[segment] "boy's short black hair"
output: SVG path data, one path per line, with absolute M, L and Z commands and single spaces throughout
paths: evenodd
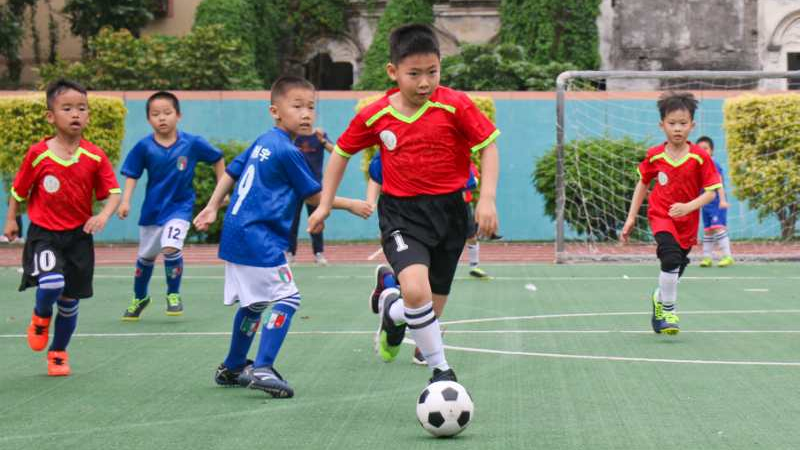
M 438 57 L 440 57 L 439 43 L 433 31 L 429 26 L 422 24 L 409 24 L 398 27 L 392 31 L 389 38 L 390 56 L 390 60 L 392 64 L 397 65 L 408 56 L 420 54 L 434 54 Z
M 714 149 L 714 143 L 712 139 L 708 136 L 702 136 L 697 139 L 696 144 L 700 144 L 702 142 L 707 142 L 712 150 Z
M 686 92 L 667 91 L 660 96 L 657 103 L 660 114 L 662 120 L 670 113 L 675 111 L 684 110 L 688 111 L 693 121 L 694 118 L 694 114 L 698 106 L 698 102 L 692 93 Z
M 178 98 L 173 93 L 165 91 L 160 91 L 151 95 L 148 99 L 146 103 L 146 114 L 149 118 L 149 113 L 152 102 L 158 99 L 164 99 L 169 100 L 172 104 L 177 114 L 180 114 L 180 106 Z
M 71 80 L 61 78 L 52 82 L 47 86 L 46 93 L 46 97 L 47 109 L 52 111 L 54 101 L 62 93 L 69 90 L 74 90 L 84 95 L 87 95 L 87 90 L 80 84 Z
M 274 81 L 271 87 L 271 101 L 274 103 L 276 99 L 280 98 L 286 95 L 289 90 L 297 88 L 310 90 L 311 91 L 315 91 L 314 85 L 309 81 L 304 78 L 291 75 L 285 75 L 280 77 Z

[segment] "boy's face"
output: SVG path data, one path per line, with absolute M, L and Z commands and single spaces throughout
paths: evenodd
M 432 53 L 426 54 L 415 54 L 408 56 L 400 61 L 397 65 L 390 63 L 387 66 L 387 73 L 392 80 L 396 82 L 401 93 L 406 100 L 411 104 L 415 106 L 420 106 L 424 104 L 438 86 L 440 81 L 440 59 L 436 54 Z
M 697 144 L 705 150 L 710 155 L 714 154 L 713 153 L 713 149 L 707 141 L 703 141 Z
M 314 91 L 306 88 L 292 88 L 283 95 L 275 99 L 269 109 L 272 116 L 275 121 L 277 126 L 293 135 L 300 135 L 307 136 L 313 134 L 313 125 L 315 121 L 315 95 Z
M 156 133 L 160 135 L 169 135 L 174 131 L 181 116 L 176 110 L 173 104 L 169 99 L 161 98 L 157 98 L 151 102 L 148 114 L 148 121 Z
M 50 124 L 54 125 L 58 133 L 71 137 L 80 137 L 84 128 L 88 125 L 89 113 L 88 99 L 86 95 L 71 89 L 62 92 L 55 97 L 52 105 L 52 109 L 47 111 L 46 119 Z
M 660 123 L 660 126 L 666 135 L 668 142 L 674 146 L 682 146 L 686 141 L 695 124 L 688 110 L 675 110 L 667 114 Z

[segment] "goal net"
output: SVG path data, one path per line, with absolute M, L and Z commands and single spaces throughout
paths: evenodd
M 665 141 L 655 101 L 666 90 L 691 91 L 700 102 L 690 140 L 694 142 L 701 136 L 709 136 L 715 144 L 713 159 L 723 168 L 725 193 L 728 201 L 727 226 L 736 260 L 758 259 L 775 260 L 800 258 L 800 242 L 796 241 L 800 194 L 800 97 L 791 90 L 800 84 L 800 72 L 742 72 L 706 71 L 650 72 L 609 71 L 605 72 L 564 72 L 557 79 L 557 145 L 537 162 L 535 177 L 537 190 L 545 197 L 547 211 L 556 221 L 556 261 L 648 259 L 655 258 L 655 248 L 647 219 L 647 200 L 641 209 L 630 244 L 623 246 L 618 241 L 628 212 L 632 194 L 639 177 L 636 169 L 649 148 Z M 701 256 L 704 228 L 701 216 L 697 246 L 691 251 L 694 258 Z

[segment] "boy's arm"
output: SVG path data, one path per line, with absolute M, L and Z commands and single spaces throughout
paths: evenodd
M 13 196 L 9 196 L 9 202 L 7 214 L 3 235 L 8 238 L 9 242 L 13 241 L 19 234 L 19 229 L 17 225 L 16 218 L 17 213 L 19 208 L 19 203 Z
M 217 213 L 225 197 L 230 192 L 236 181 L 226 172 L 224 172 L 218 182 L 207 205 L 197 216 L 193 221 L 194 226 L 201 231 L 205 231 L 216 219 Z
M 672 204 L 668 213 L 670 217 L 683 217 L 709 203 L 713 200 L 716 194 L 714 189 L 710 190 L 707 190 L 693 200 L 687 203 L 676 203 Z
M 225 173 L 226 166 L 225 163 L 224 158 L 220 158 L 216 163 L 214 163 L 213 167 L 216 177 L 217 183 L 219 183 Z
M 138 180 L 134 178 L 127 177 L 125 183 L 122 200 L 117 212 L 118 217 L 124 220 L 129 215 L 130 207 L 130 202 Z
M 724 187 L 725 186 L 721 187 L 716 191 L 719 193 L 720 199 L 720 204 L 719 204 L 721 209 L 728 209 L 730 205 L 727 200 L 727 198 Z
M 627 218 L 623 227 L 621 238 L 623 243 L 627 243 L 636 221 L 637 216 L 648 190 L 648 186 L 641 180 L 639 180 L 635 188 L 632 198 Z
M 332 205 L 332 209 L 342 209 L 347 210 L 353 214 L 366 219 L 372 214 L 373 208 L 372 204 L 368 203 L 367 201 L 336 196 L 333 200 Z M 319 192 L 305 199 L 305 203 L 315 206 L 318 206 L 321 196 Z
M 120 203 L 121 195 L 118 193 L 111 193 L 106 200 L 103 209 L 96 215 L 91 217 L 86 223 L 83 228 L 83 231 L 88 234 L 94 234 L 103 230 L 109 218 L 113 215 Z
M 475 212 L 475 219 L 478 224 L 478 235 L 486 237 L 495 235 L 498 228 L 498 221 L 496 207 L 496 189 L 499 172 L 499 157 L 497 148 L 495 144 L 491 143 L 481 151 L 481 172 L 480 197 Z
M 380 194 L 382 186 L 375 181 L 371 177 L 368 181 L 366 196 L 366 202 L 373 206 L 373 209 L 377 204 L 377 200 Z
M 335 151 L 331 155 L 323 177 L 323 186 L 320 196 L 319 205 L 312 215 L 308 219 L 308 231 L 311 233 L 318 233 L 322 231 L 324 227 L 324 221 L 330 214 L 335 196 L 344 174 L 347 164 L 349 160 Z

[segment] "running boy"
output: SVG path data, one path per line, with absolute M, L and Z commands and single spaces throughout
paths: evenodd
M 727 230 L 727 211 L 729 207 L 724 187 L 724 176 L 723 169 L 715 159 L 714 164 L 719 174 L 722 185 L 716 192 L 714 199 L 702 208 L 702 215 L 704 231 L 703 244 L 703 251 L 704 257 L 700 263 L 700 267 L 711 267 L 713 263 L 713 249 L 715 242 L 722 255 L 718 263 L 718 267 L 727 267 L 733 264 L 734 260 L 731 253 L 730 241 Z M 713 159 L 714 141 L 708 136 L 703 136 L 697 139 L 697 145 L 703 148 Z
M 103 150 L 82 138 L 82 133 L 89 120 L 89 104 L 86 89 L 73 81 L 57 80 L 47 87 L 47 121 L 55 126 L 55 136 L 47 137 L 30 147 L 12 185 L 4 233 L 9 240 L 13 240 L 19 231 L 15 218 L 20 202 L 27 200 L 30 225 L 23 253 L 23 272 L 20 291 L 32 286 L 37 286 L 35 306 L 27 331 L 28 345 L 35 351 L 42 351 L 49 342 L 49 328 L 55 303 L 59 312 L 55 319 L 53 339 L 47 354 L 49 376 L 65 376 L 71 373 L 66 349 L 77 324 L 79 299 L 93 296 L 92 284 L 94 265 L 93 233 L 101 232 L 119 204 L 120 191 L 112 166 Z M 92 215 L 93 199 L 107 200 L 99 214 Z
M 456 379 L 455 374 L 446 361 L 436 311 L 441 311 L 446 303 L 460 255 L 470 231 L 468 208 L 462 197 L 462 189 L 467 183 L 471 153 L 481 151 L 483 174 L 480 200 L 475 213 L 479 236 L 492 236 L 497 228 L 495 198 L 498 170 L 498 154 L 494 142 L 499 132 L 465 94 L 439 85 L 440 57 L 438 41 L 429 26 L 412 24 L 397 28 L 390 35 L 390 61 L 387 65 L 387 74 L 399 86 L 360 111 L 340 138 L 326 170 L 320 207 L 309 219 L 309 231 L 321 231 L 350 156 L 365 148 L 379 144 L 384 182 L 378 205 L 383 250 L 403 288 L 403 299 L 391 288 L 380 296 L 380 356 L 389 362 L 396 357 L 407 327 L 433 373 L 431 382 Z
M 693 119 L 698 103 L 692 93 L 674 92 L 663 93 L 657 104 L 661 118 L 660 125 L 667 138 L 666 142 L 650 149 L 638 168 L 640 179 L 635 188 L 627 218 L 622 231 L 622 241 L 626 243 L 634 227 L 638 213 L 652 180 L 656 181 L 649 198 L 647 214 L 649 223 L 657 245 L 657 253 L 661 266 L 658 286 L 652 294 L 652 311 L 651 324 L 655 333 L 675 334 L 679 333 L 679 319 L 676 313 L 677 291 L 678 281 L 689 262 L 688 255 L 697 238 L 699 219 L 699 209 L 714 198 L 714 191 L 721 187 L 720 178 L 708 153 L 698 146 L 688 141 L 688 137 L 695 124 Z
M 183 257 L 182 250 L 192 215 L 195 196 L 193 185 L 194 171 L 198 162 L 213 164 L 219 181 L 225 168 L 222 153 L 204 139 L 178 130 L 177 124 L 181 117 L 179 99 L 172 93 L 161 91 L 149 97 L 146 104 L 147 120 L 155 131 L 138 142 L 128 154 L 120 172 L 126 177 L 123 199 L 118 211 L 119 219 L 125 219 L 130 211 L 130 202 L 138 180 L 146 169 L 148 176 L 146 190 L 139 221 L 139 247 L 135 270 L 133 299 L 123 315 L 122 321 L 138 321 L 143 311 L 150 303 L 148 288 L 157 255 L 163 253 L 167 284 L 166 315 L 177 316 L 183 314 L 183 306 L 179 292 L 183 270 Z
M 219 255 L 225 262 L 224 304 L 231 305 L 238 302 L 239 306 L 234 319 L 229 354 L 215 373 L 215 382 L 223 386 L 239 385 L 264 391 L 277 398 L 293 397 L 294 391 L 273 366 L 301 299 L 285 257 L 293 217 L 298 202 L 318 203 L 320 187 L 293 141 L 298 134 L 311 134 L 315 115 L 315 88 L 305 79 L 287 76 L 277 79 L 272 87 L 270 112 L 277 126 L 261 136 L 244 152 L 229 164 L 207 205 L 194 220 L 194 225 L 202 231 L 213 223 L 225 195 L 236 185 L 223 224 Z M 364 201 L 336 198 L 333 205 L 365 218 L 372 214 L 371 206 Z M 249 349 L 260 322 L 262 312 L 272 304 L 270 319 L 263 325 L 258 352 L 254 362 L 246 359 Z

